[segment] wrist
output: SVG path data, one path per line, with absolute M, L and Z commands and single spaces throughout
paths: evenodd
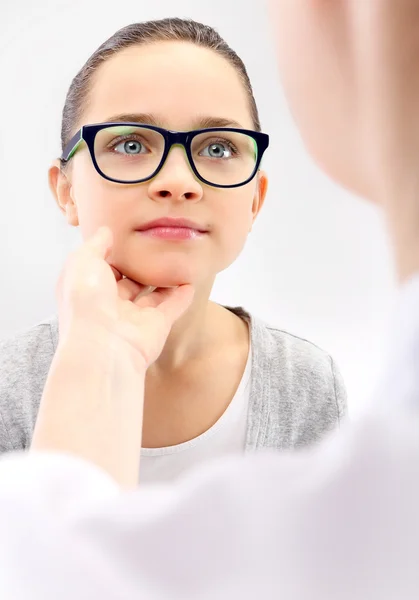
M 144 357 L 127 341 L 109 327 L 98 323 L 74 320 L 62 330 L 60 325 L 59 340 L 57 352 L 70 358 L 72 356 L 77 360 L 83 359 L 90 363 L 99 363 L 106 367 L 116 368 L 120 366 L 125 371 L 131 370 L 133 375 L 135 374 L 142 378 L 144 377 L 147 369 Z

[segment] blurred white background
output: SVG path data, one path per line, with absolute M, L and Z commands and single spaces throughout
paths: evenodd
M 394 293 L 394 284 L 383 226 L 376 209 L 340 190 L 323 176 L 306 155 L 284 102 L 276 70 L 273 43 L 264 4 L 252 0 L 156 0 L 152 2 L 96 0 L 16 0 L 0 4 L 0 71 L 2 75 L 0 101 L 0 171 L 1 175 L 0 260 L 2 295 L 0 318 L 0 337 L 8 336 L 35 323 L 55 311 L 54 288 L 56 279 L 66 254 L 79 242 L 78 233 L 67 226 L 55 205 L 47 185 L 48 164 L 58 155 L 61 110 L 70 81 L 97 46 L 119 28 L 132 22 L 172 16 L 190 17 L 216 27 L 247 64 L 261 115 L 263 130 L 271 134 L 271 147 L 263 166 L 270 175 L 270 189 L 267 202 L 243 255 L 229 270 L 220 275 L 213 294 L 214 300 L 231 305 L 242 305 L 266 321 L 309 339 L 326 349 L 335 357 L 347 383 L 351 413 L 359 412 L 372 389 L 381 362 L 388 318 Z

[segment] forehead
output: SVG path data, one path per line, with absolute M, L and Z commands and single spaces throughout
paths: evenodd
M 228 60 L 211 50 L 184 42 L 159 42 L 140 46 L 134 46 L 122 51 L 104 63 L 96 72 L 93 79 L 89 100 L 83 115 L 83 123 L 103 122 L 111 115 L 130 113 L 140 113 L 153 114 L 163 126 L 173 129 L 188 129 L 197 116 L 216 117 L 238 121 L 245 129 L 253 126 L 247 92 L 238 72 Z

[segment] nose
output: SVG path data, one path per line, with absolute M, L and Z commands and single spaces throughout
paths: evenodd
M 148 193 L 151 199 L 155 201 L 168 200 L 180 202 L 185 201 L 189 201 L 197 202 L 201 200 L 203 195 L 203 189 L 201 183 L 196 178 L 190 166 L 183 148 L 176 147 L 171 149 L 165 163 L 157 175 L 150 181 Z

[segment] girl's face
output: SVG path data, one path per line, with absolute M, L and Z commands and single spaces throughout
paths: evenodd
M 127 185 L 107 181 L 97 173 L 92 163 L 88 149 L 84 145 L 73 158 L 65 175 L 55 165 L 50 171 L 51 186 L 70 224 L 80 226 L 83 238 L 89 237 L 102 225 L 110 226 L 114 235 L 114 247 L 109 262 L 126 276 L 145 285 L 164 287 L 187 283 L 201 284 L 212 280 L 216 274 L 230 265 L 240 253 L 265 197 L 267 183 L 265 175 L 261 172 L 249 183 L 242 187 L 229 189 L 214 188 L 200 182 L 192 172 L 182 147 L 173 147 L 163 167 L 154 179 L 141 184 Z M 125 120 L 122 115 L 138 116 L 143 124 L 154 124 L 170 130 L 190 130 L 218 125 L 253 129 L 248 97 L 239 75 L 229 62 L 212 51 L 184 42 L 160 42 L 153 44 L 128 48 L 105 62 L 94 75 L 90 96 L 79 126 L 86 124 Z M 194 222 L 207 232 L 189 240 L 169 240 L 142 234 L 138 231 L 145 223 L 167 217 L 184 218 Z

